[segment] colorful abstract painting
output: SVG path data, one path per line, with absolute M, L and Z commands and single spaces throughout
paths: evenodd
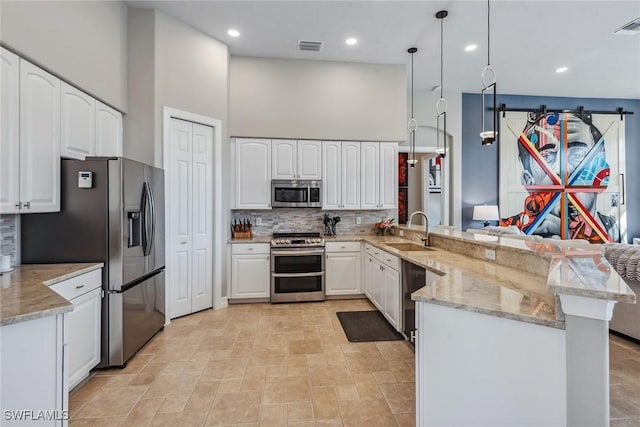
M 408 166 L 407 162 L 408 158 L 408 153 L 398 153 L 398 187 L 404 187 L 408 186 Z
M 621 220 L 623 208 L 624 152 L 624 123 L 615 116 L 602 116 L 597 119 L 586 113 L 531 113 L 511 113 L 502 121 L 500 186 L 502 226 L 515 225 L 526 234 L 565 239 L 586 239 L 593 243 L 613 242 L 620 241 L 624 228 Z
M 406 224 L 408 218 L 407 205 L 408 187 L 403 187 L 398 189 L 398 224 Z

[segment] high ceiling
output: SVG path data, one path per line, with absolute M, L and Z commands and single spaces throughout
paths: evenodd
M 446 91 L 480 92 L 480 73 L 487 60 L 487 3 L 483 1 L 308 1 L 129 1 L 132 7 L 153 7 L 206 33 L 228 45 L 231 55 L 396 64 L 411 64 L 407 48 L 415 46 L 419 49 L 415 56 L 415 89 L 430 89 L 439 82 L 439 22 L 435 17 L 436 12 L 445 8 L 450 14 L 444 21 L 444 86 Z M 640 99 L 640 32 L 633 35 L 616 35 L 613 31 L 640 16 L 640 0 L 624 1 L 603 0 L 595 1 L 491 0 L 491 65 L 496 69 L 499 93 L 557 96 Z M 322 41 L 324 45 L 321 52 L 302 52 L 297 50 L 297 40 Z M 228 37 L 227 32 L 232 27 L 242 34 L 237 38 Z M 472 43 L 478 44 L 478 49 L 469 54 L 463 48 Z M 358 38 L 356 46 L 347 46 L 344 41 L 348 37 Z M 559 75 L 555 70 L 563 65 L 569 70 Z

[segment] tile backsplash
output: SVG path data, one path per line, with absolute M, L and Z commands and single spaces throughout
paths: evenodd
M 0 215 L 0 254 L 11 254 L 11 264 L 16 265 L 17 247 L 17 215 Z
M 392 214 L 391 212 L 382 210 L 368 211 L 357 210 L 351 211 L 338 211 L 304 208 L 279 208 L 271 210 L 232 210 L 231 221 L 249 219 L 252 224 L 252 231 L 254 236 L 267 236 L 275 232 L 319 232 L 324 235 L 323 217 L 325 213 L 333 217 L 337 216 L 341 219 L 336 228 L 337 235 L 361 233 L 374 234 L 373 224 Z M 262 225 L 257 225 L 257 218 L 261 219 Z M 358 216 L 361 220 L 361 224 L 356 224 Z

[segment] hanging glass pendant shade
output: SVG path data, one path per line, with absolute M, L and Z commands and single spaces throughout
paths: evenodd
M 417 122 L 414 117 L 414 54 L 419 50 L 415 47 L 411 47 L 406 51 L 411 54 L 411 117 L 408 122 L 408 126 L 410 146 L 410 153 L 409 157 L 407 161 L 411 168 L 414 168 L 417 162 L 415 154 L 415 135 L 417 128 Z
M 498 136 L 497 125 L 496 92 L 496 72 L 490 64 L 490 0 L 487 0 L 487 65 L 483 70 L 481 74 L 482 88 L 481 92 L 482 102 L 482 131 L 480 135 L 482 141 L 482 145 L 492 145 Z M 492 90 L 493 100 L 493 125 L 492 130 L 486 130 L 485 125 L 485 93 Z
M 443 95 L 443 47 L 443 24 L 444 20 L 448 15 L 448 11 L 442 10 L 436 13 L 436 18 L 440 20 L 440 97 L 436 104 L 436 150 L 437 154 L 440 158 L 444 158 L 447 153 L 446 140 L 447 142 L 447 103 Z M 443 125 L 442 129 L 443 133 L 443 147 L 440 149 L 440 139 L 441 121 Z

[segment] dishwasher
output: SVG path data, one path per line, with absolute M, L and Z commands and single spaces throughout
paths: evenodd
M 433 272 L 424 270 L 425 268 L 418 266 L 408 261 L 402 260 L 402 286 L 403 290 L 402 305 L 403 327 L 403 333 L 407 338 L 411 345 L 415 346 L 414 340 L 415 322 L 415 302 L 411 298 L 411 294 L 416 291 L 425 286 L 426 282 L 436 279 L 440 276 Z

